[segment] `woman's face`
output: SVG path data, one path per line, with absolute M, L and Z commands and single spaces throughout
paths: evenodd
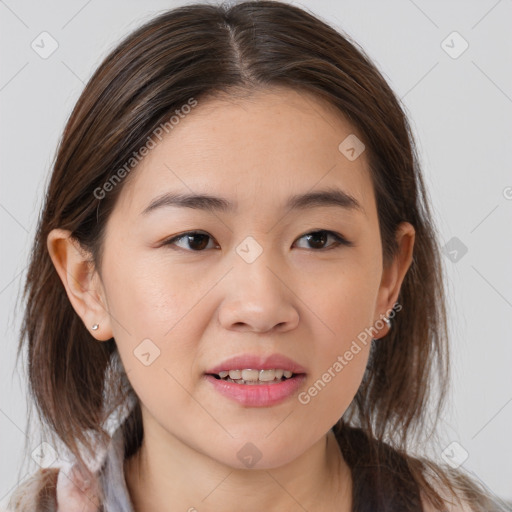
M 396 301 L 399 285 L 409 263 L 412 236 L 404 237 L 409 248 L 402 262 L 383 270 L 377 211 L 366 155 L 355 139 L 356 131 L 339 114 L 312 96 L 277 88 L 245 99 L 201 102 L 153 149 L 130 175 L 107 225 L 101 275 L 104 298 L 110 314 L 110 325 L 101 324 L 102 333 L 111 329 L 130 381 L 141 402 L 145 431 L 176 441 L 229 466 L 269 468 L 291 462 L 325 435 L 344 413 L 360 385 L 367 361 L 371 336 L 364 329 L 383 326 L 382 318 Z M 298 375 L 285 382 L 245 384 L 225 381 L 211 375 L 222 370 L 287 369 Z M 170 195 L 208 195 L 219 199 L 189 201 L 189 206 L 171 203 Z M 277 378 L 269 371 L 234 373 L 234 378 Z M 169 241 L 192 231 L 199 234 Z M 338 243 L 336 234 L 351 243 Z M 250 358 L 229 363 L 231 357 Z M 168 194 L 168 200 L 150 204 Z

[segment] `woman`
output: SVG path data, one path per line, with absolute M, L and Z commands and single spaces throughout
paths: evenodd
M 448 359 L 442 274 L 435 231 L 407 120 L 393 92 L 368 58 L 341 34 L 304 10 L 279 2 L 257 1 L 228 7 L 198 4 L 167 11 L 130 35 L 108 56 L 86 86 L 64 130 L 37 233 L 26 284 L 27 307 L 20 347 L 28 345 L 30 388 L 50 434 L 67 449 L 69 463 L 43 469 L 17 490 L 11 501 L 13 510 L 106 511 L 206 510 L 416 511 L 421 510 L 501 510 L 465 473 L 411 454 L 434 427 L 446 393 Z M 441 382 L 439 396 L 431 397 L 432 382 Z

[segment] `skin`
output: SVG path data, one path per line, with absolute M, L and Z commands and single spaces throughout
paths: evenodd
M 87 254 L 62 230 L 55 230 L 48 236 L 48 249 L 74 308 L 98 342 L 114 337 L 131 383 L 142 403 L 144 438 L 140 451 L 125 464 L 125 475 L 136 511 L 165 511 L 172 502 L 176 510 L 239 511 L 241 502 L 245 511 L 351 510 L 351 476 L 331 429 L 350 404 L 360 384 L 368 359 L 369 343 L 305 406 L 295 396 L 270 407 L 245 407 L 218 394 L 203 377 L 204 371 L 234 355 L 283 353 L 306 368 L 307 379 L 299 391 L 307 390 L 351 345 L 358 335 L 388 313 L 398 298 L 400 286 L 413 258 L 414 228 L 403 222 L 397 231 L 398 255 L 388 266 L 383 264 L 377 210 L 365 151 L 352 162 L 337 147 L 350 134 L 359 134 L 338 111 L 315 96 L 281 88 L 261 91 L 243 99 L 216 98 L 199 104 L 130 174 L 108 223 L 101 272 L 86 266 Z M 140 215 L 153 199 L 167 191 L 207 193 L 238 202 L 237 212 L 211 212 L 188 208 L 165 207 Z M 355 197 L 363 207 L 361 211 L 323 205 L 301 211 L 286 211 L 283 206 L 289 196 L 321 189 L 334 185 Z M 251 264 L 240 257 L 235 248 L 249 235 L 262 247 L 263 253 Z M 147 367 L 132 352 L 147 337 L 160 349 L 160 355 Z M 204 250 L 192 252 L 202 243 L 195 239 L 162 246 L 164 240 L 195 229 L 212 237 Z M 236 456 L 247 441 L 253 443 L 263 456 L 250 470 Z M 325 229 L 345 236 L 354 246 L 336 245 L 332 236 L 315 244 L 303 235 Z M 385 325 L 374 337 L 383 337 L 389 328 Z

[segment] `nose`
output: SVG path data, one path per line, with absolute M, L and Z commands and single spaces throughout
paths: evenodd
M 262 333 L 271 331 L 282 332 L 293 329 L 299 324 L 299 313 L 296 305 L 299 301 L 289 285 L 283 278 L 282 273 L 272 267 L 271 262 L 264 256 L 265 252 L 255 261 L 249 264 L 242 260 L 236 261 L 224 284 L 226 286 L 225 297 L 219 308 L 219 322 L 226 330 L 247 331 Z

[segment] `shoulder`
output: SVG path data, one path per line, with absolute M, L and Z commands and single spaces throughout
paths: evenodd
M 32 474 L 19 485 L 10 496 L 7 507 L 8 512 L 31 512 L 38 510 L 44 506 L 44 510 L 51 512 L 56 510 L 56 489 L 59 468 L 43 468 Z
M 421 506 L 424 512 L 512 512 L 512 508 L 494 495 L 467 471 L 463 468 L 453 468 L 445 464 L 440 464 L 422 456 L 416 456 L 397 449 L 390 444 L 373 438 L 360 428 L 344 425 L 334 430 L 344 457 L 350 468 L 362 502 L 367 503 L 371 496 L 377 494 L 384 497 L 389 509 L 409 509 L 412 502 L 417 509 Z
M 442 478 L 438 478 L 429 481 L 442 500 L 442 507 L 436 507 L 427 497 L 423 489 L 420 490 L 420 493 L 423 512 L 511 512 L 512 508 L 497 497 L 464 470 L 460 468 L 455 469 L 444 465 L 442 467 L 437 465 L 438 475 L 442 474 Z M 430 461 L 429 465 L 431 469 L 436 465 Z
M 76 465 L 69 468 L 44 468 L 37 471 L 16 488 L 10 497 L 7 508 L 8 512 L 34 512 L 39 509 L 48 512 L 100 512 L 99 483 L 94 476 L 88 479 L 84 478 Z

